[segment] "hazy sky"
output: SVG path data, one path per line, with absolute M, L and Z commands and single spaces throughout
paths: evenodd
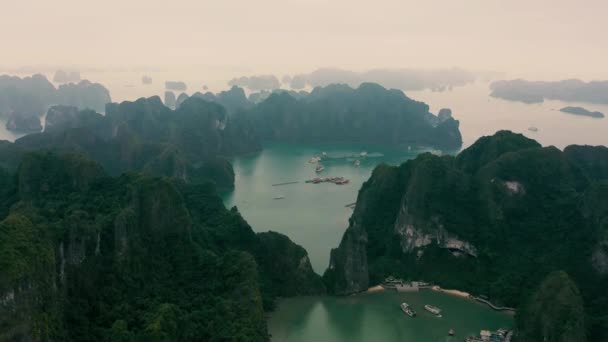
M 278 74 L 310 71 L 319 67 L 339 67 L 358 70 L 372 68 L 458 67 L 504 71 L 510 74 L 541 78 L 581 77 L 588 79 L 608 78 L 608 0 L 379 0 L 369 1 L 347 0 L 185 0 L 167 1 L 145 0 L 0 0 L 0 65 L 129 66 L 242 68 L 244 74 L 273 72 Z

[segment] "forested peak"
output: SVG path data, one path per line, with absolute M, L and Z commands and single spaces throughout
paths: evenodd
M 520 134 L 505 130 L 501 130 L 490 136 L 485 136 L 479 139 L 472 145 L 460 153 L 457 158 L 457 162 L 460 167 L 470 172 L 474 172 L 487 163 L 496 159 L 505 153 L 517 151 L 530 148 L 538 148 L 542 147 L 539 143 Z

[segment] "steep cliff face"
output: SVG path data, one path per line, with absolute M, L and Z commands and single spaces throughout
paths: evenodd
M 323 293 L 322 281 L 312 270 L 305 250 L 284 236 L 274 233 L 256 234 L 235 210 L 226 210 L 211 183 L 193 184 L 132 174 L 114 178 L 106 176 L 100 166 L 79 156 L 39 152 L 26 155 L 15 177 L 2 176 L 0 183 L 14 184 L 9 191 L 0 191 L 2 209 L 10 207 L 10 212 L 0 222 L 0 339 L 15 341 L 157 340 L 185 341 L 230 339 L 268 341 L 263 308 L 272 308 L 276 296 Z
M 599 303 L 607 298 L 600 288 L 607 285 L 608 254 L 607 250 L 608 194 L 606 184 L 608 173 L 604 169 L 604 148 L 570 147 L 563 152 L 553 147 L 543 148 L 534 141 L 510 132 L 498 132 L 495 136 L 483 138 L 456 157 L 424 154 L 397 167 L 379 166 L 359 192 L 355 210 L 339 247 L 331 252 L 330 266 L 324 275 L 328 290 L 337 294 L 346 294 L 365 290 L 370 285 L 377 284 L 390 275 L 436 282 L 446 287 L 454 287 L 477 294 L 489 295 L 494 302 L 517 307 L 523 295 L 540 283 L 544 276 L 555 270 L 562 269 L 569 272 L 584 296 L 600 302 L 586 302 L 587 314 L 602 315 L 606 311 Z M 594 320 L 594 331 L 603 331 L 602 322 Z

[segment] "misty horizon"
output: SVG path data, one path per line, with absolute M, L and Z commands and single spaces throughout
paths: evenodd
M 121 2 L 113 0 L 97 4 L 60 0 L 51 3 L 29 0 L 6 4 L 0 16 L 3 28 L 0 33 L 4 48 L 0 68 L 7 70 L 30 70 L 53 65 L 53 69 L 98 70 L 162 70 L 178 73 L 203 73 L 213 69 L 227 80 L 244 75 L 273 74 L 277 75 L 307 73 L 320 68 L 340 68 L 361 72 L 373 69 L 436 69 L 457 68 L 503 72 L 510 78 L 549 80 L 576 78 L 587 80 L 608 78 L 608 71 L 603 67 L 608 50 L 603 38 L 608 26 L 601 16 L 608 11 L 608 3 L 592 0 L 584 6 L 567 1 L 471 1 L 464 3 L 424 2 L 383 0 L 373 5 L 340 1 L 327 4 L 317 1 L 220 2 L 180 1 L 169 4 L 137 1 Z

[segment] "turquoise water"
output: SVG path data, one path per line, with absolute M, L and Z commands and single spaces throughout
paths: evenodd
M 393 149 L 377 146 L 353 145 L 301 145 L 267 144 L 261 153 L 233 160 L 236 178 L 234 191 L 223 195 L 227 207 L 236 206 L 255 231 L 273 230 L 285 234 L 308 251 L 312 265 L 316 272 L 321 274 L 328 266 L 330 249 L 337 247 L 344 231 L 348 225 L 348 220 L 353 210 L 344 206 L 356 201 L 357 193 L 364 181 L 368 179 L 374 167 L 380 163 L 398 164 L 415 156 L 421 150 L 409 151 L 407 147 Z M 318 176 L 323 177 L 343 176 L 351 181 L 348 185 L 336 185 L 331 183 L 309 184 L 304 181 Z M 328 154 L 328 160 L 321 163 L 326 169 L 318 175 L 315 171 L 316 164 L 307 163 L 313 156 L 320 155 L 324 151 Z M 295 181 L 300 183 L 273 187 L 272 184 Z M 358 156 L 363 151 L 368 151 L 368 156 L 364 158 Z M 353 164 L 357 158 L 362 164 L 358 167 Z M 283 195 L 285 199 L 273 199 Z
M 267 144 L 262 152 L 233 160 L 236 177 L 235 191 L 223 194 L 226 205 L 238 207 L 243 216 L 256 231 L 274 230 L 287 235 L 295 242 L 306 248 L 315 271 L 321 275 L 328 265 L 330 250 L 338 245 L 352 213 L 345 205 L 355 202 L 357 194 L 362 185 L 369 177 L 374 167 L 380 163 L 398 164 L 414 157 L 424 150 L 358 145 L 303 145 Z M 481 329 L 493 329 L 512 326 L 512 317 L 506 314 L 495 312 L 485 306 L 466 299 L 427 290 L 416 293 L 385 292 L 344 297 L 311 297 L 289 298 L 281 301 L 277 310 L 270 315 L 268 325 L 274 341 L 286 342 L 323 341 L 386 341 L 430 342 L 435 341 L 462 341 L 465 335 L 478 334 Z M 330 160 L 321 162 L 326 169 L 319 176 L 342 176 L 351 180 L 348 185 L 337 185 L 328 183 L 308 184 L 303 181 L 317 176 L 314 164 L 307 163 L 314 155 L 320 155 L 325 150 Z M 418 312 L 418 317 L 412 319 L 401 312 L 399 303 L 406 301 Z M 431 304 L 443 308 L 443 318 L 435 317 L 423 309 L 424 304 Z M 272 184 L 295 181 L 299 183 L 273 187 Z M 451 338 L 446 334 L 451 329 L 455 329 L 457 335 Z M 364 158 L 357 157 L 361 151 L 368 151 L 368 156 Z M 362 161 L 358 168 L 354 164 L 355 159 Z M 285 199 L 273 199 L 283 195 Z
M 367 341 L 403 341 L 408 342 L 463 341 L 466 336 L 477 334 L 483 329 L 495 330 L 499 328 L 512 326 L 512 316 L 504 313 L 495 312 L 482 305 L 466 299 L 429 290 L 416 293 L 406 293 L 388 292 L 364 294 L 347 297 L 306 297 L 285 299 L 271 316 L 268 324 L 273 342 L 338 341 L 360 342 Z M 400 302 L 407 302 L 417 313 L 417 317 L 412 318 L 404 314 L 399 307 Z M 425 304 L 435 305 L 442 309 L 442 317 L 438 318 L 423 309 Z M 455 337 L 448 336 L 449 329 L 454 329 Z

